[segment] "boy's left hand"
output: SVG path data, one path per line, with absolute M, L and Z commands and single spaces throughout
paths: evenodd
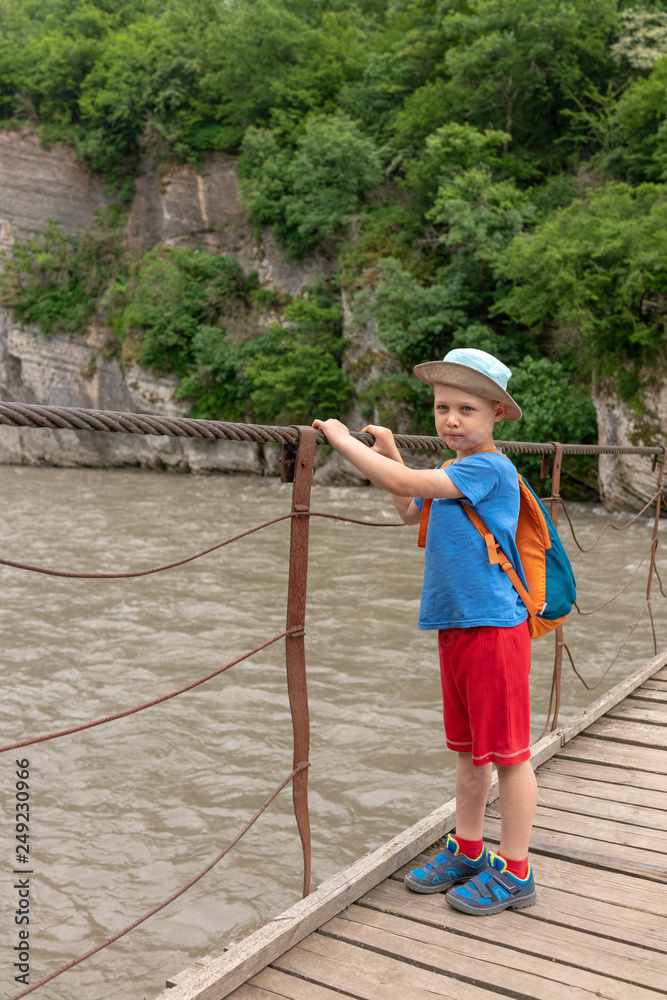
M 329 443 L 336 448 L 338 442 L 350 436 L 350 432 L 346 425 L 337 419 L 333 418 L 325 420 L 315 419 L 312 423 L 313 428 L 317 430 L 322 430 L 326 436 Z
M 374 435 L 375 441 L 371 449 L 381 455 L 403 464 L 403 460 L 395 443 L 393 432 L 389 428 L 378 425 L 368 425 L 363 428 L 363 432 L 367 432 Z

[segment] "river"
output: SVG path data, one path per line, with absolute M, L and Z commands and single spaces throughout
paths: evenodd
M 2 895 L 0 987 L 7 998 L 22 987 L 14 982 L 17 889 L 13 889 L 15 758 L 30 761 L 30 984 L 125 927 L 185 883 L 223 848 L 291 768 L 291 735 L 282 641 L 194 691 L 128 718 L 3 756 L 0 771 L 2 811 Z M 312 732 L 310 781 L 313 836 L 313 886 L 388 839 L 449 798 L 453 790 L 453 755 L 444 749 L 435 635 L 416 631 L 422 558 L 414 528 L 367 528 L 313 518 L 306 643 Z M 1 567 L 4 689 L 2 703 L 2 743 L 47 732 L 129 708 L 203 676 L 284 628 L 289 522 L 281 522 L 184 567 L 135 580 L 66 580 Z M 255 477 L 194 477 L 143 471 L 2 467 L 2 554 L 5 558 L 67 570 L 124 571 L 164 563 L 204 548 L 235 532 L 289 510 L 291 487 Z M 49 1000 L 143 1000 L 164 989 L 164 979 L 300 898 L 300 847 L 286 790 L 234 851 L 189 892 L 114 945 L 36 992 Z M 575 554 L 563 521 L 562 533 L 577 573 L 581 610 L 597 607 L 625 583 L 650 543 L 652 519 L 643 516 L 625 532 L 608 531 L 592 555 Z M 642 606 L 646 576 L 643 570 L 619 600 L 592 618 L 573 615 L 565 634 L 579 668 L 591 682 L 607 667 Z M 565 663 L 561 719 L 567 718 L 653 655 L 648 619 L 644 618 L 601 687 L 589 693 Z M 384 523 L 397 520 L 385 496 L 376 489 L 314 487 L 313 509 Z M 545 726 L 554 643 L 547 637 L 533 644 L 533 737 Z M 605 522 L 622 525 L 629 515 L 610 515 L 597 505 L 572 504 L 581 539 L 589 545 Z M 656 588 L 655 604 L 659 647 L 666 641 L 664 602 Z M 657 560 L 667 580 L 666 559 Z

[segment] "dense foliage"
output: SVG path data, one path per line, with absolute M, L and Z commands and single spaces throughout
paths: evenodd
M 359 395 L 363 412 L 424 431 L 432 427 L 427 398 L 410 374 L 411 366 L 464 343 L 493 351 L 515 369 L 513 387 L 526 412 L 521 436 L 595 439 L 590 386 L 602 376 L 640 408 L 645 377 L 664 354 L 667 305 L 667 0 L 640 3 L 605 0 L 192 0 L 0 0 L 0 119 L 6 127 L 34 130 L 45 141 L 69 141 L 92 170 L 102 171 L 122 206 L 141 162 L 199 162 L 212 149 L 235 154 L 247 211 L 257 227 L 269 227 L 292 259 L 319 247 L 331 258 L 357 324 L 374 321 L 389 364 Z M 314 413 L 344 413 L 354 395 L 341 369 L 344 356 L 337 282 L 311 290 L 298 301 L 271 301 L 228 259 L 190 250 L 157 247 L 141 260 L 128 260 L 110 221 L 77 242 L 50 229 L 44 238 L 18 250 L 2 281 L 4 300 L 47 331 L 83 329 L 92 317 L 105 318 L 123 344 L 124 356 L 177 374 L 195 413 L 277 420 L 308 419 Z

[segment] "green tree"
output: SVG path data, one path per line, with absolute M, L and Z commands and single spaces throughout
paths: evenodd
M 377 279 L 375 288 L 360 294 L 355 301 L 355 312 L 362 321 L 374 315 L 377 322 L 378 336 L 391 354 L 409 368 L 420 362 L 442 355 L 449 345 L 455 331 L 466 324 L 467 292 L 458 275 L 438 274 L 435 282 L 424 284 L 402 266 L 401 261 L 390 257 L 379 261 L 376 269 Z
M 319 24 L 305 35 L 294 65 L 287 67 L 271 84 L 273 104 L 270 116 L 270 124 L 273 131 L 283 139 L 296 139 L 303 130 L 305 120 L 315 113 L 336 113 L 339 95 L 343 86 L 361 78 L 369 56 L 369 42 L 373 32 L 356 11 L 349 9 L 339 11 L 323 11 Z
M 436 223 L 447 227 L 441 239 L 446 246 L 462 251 L 469 256 L 474 256 L 477 265 L 492 260 L 519 233 L 534 216 L 536 210 L 527 193 L 519 189 L 512 179 L 494 182 L 489 170 L 481 168 L 473 168 L 441 183 L 438 189 L 434 205 L 429 215 Z
M 561 363 L 544 357 L 538 358 L 527 357 L 512 367 L 511 385 L 507 388 L 522 408 L 522 419 L 518 422 L 501 421 L 497 427 L 495 437 L 502 439 L 542 442 L 555 440 L 564 442 L 597 443 L 597 426 L 594 406 L 589 393 L 574 385 Z
M 439 72 L 447 45 L 439 3 L 434 0 L 407 0 L 390 4 L 383 32 L 375 35 L 362 78 L 347 83 L 341 90 L 341 107 L 352 117 L 362 123 L 365 129 L 377 139 L 389 139 L 394 131 L 392 120 L 413 92 L 427 86 L 432 77 Z M 423 137 L 433 129 L 434 119 L 430 118 L 426 128 L 417 131 L 415 149 Z M 411 146 L 414 137 L 411 133 L 403 137 L 402 146 Z
M 359 210 L 365 193 L 381 182 L 382 172 L 374 145 L 346 115 L 339 112 L 334 115 L 315 117 L 309 121 L 293 153 L 281 147 L 271 131 L 256 129 L 249 130 L 244 143 L 239 169 L 244 199 L 251 218 L 257 225 L 273 225 L 277 238 L 284 243 L 293 257 L 298 257 L 319 243 L 340 237 L 352 215 Z
M 341 368 L 341 358 L 345 342 L 342 337 L 340 307 L 323 285 L 315 285 L 302 297 L 286 307 L 282 323 L 274 323 L 263 333 L 238 344 L 231 343 L 225 331 L 198 329 L 193 341 L 193 363 L 180 388 L 179 396 L 193 400 L 192 414 L 196 416 L 251 420 L 282 424 L 310 422 L 316 413 L 327 416 L 341 416 L 349 408 L 353 391 Z
M 194 332 L 191 345 L 192 357 L 176 393 L 177 397 L 191 402 L 190 416 L 206 419 L 224 419 L 243 422 L 251 418 L 248 402 L 248 385 L 239 376 L 246 357 L 243 345 L 231 341 L 226 330 L 217 326 L 200 325 Z
M 426 137 L 422 152 L 407 165 L 405 186 L 415 194 L 418 206 L 424 214 L 432 208 L 440 183 L 451 180 L 458 174 L 476 167 L 485 169 L 494 174 L 502 170 L 502 152 L 510 137 L 507 133 L 496 130 L 481 131 L 466 123 L 449 122 L 437 129 Z
M 556 441 L 585 444 L 597 444 L 597 423 L 595 409 L 589 392 L 574 383 L 560 363 L 544 357 L 536 358 L 527 357 L 520 362 L 512 365 L 512 375 L 507 389 L 522 408 L 522 419 L 517 422 L 500 421 L 496 426 L 495 435 L 497 440 L 508 440 L 537 442 Z M 582 485 L 589 490 L 597 490 L 597 459 L 590 456 L 569 457 L 564 468 L 564 477 L 561 493 L 580 495 Z M 546 485 L 538 480 L 539 465 L 535 456 L 510 454 L 512 461 L 538 492 L 543 491 Z
M 195 359 L 195 341 L 199 350 L 203 342 L 215 335 L 216 329 L 224 329 L 225 318 L 230 306 L 244 300 L 247 286 L 242 269 L 233 258 L 208 253 L 194 249 L 157 246 L 146 254 L 138 264 L 131 280 L 122 287 L 110 292 L 112 299 L 126 303 L 113 320 L 115 330 L 127 344 L 126 351 L 143 365 L 152 366 L 162 372 L 173 372 L 182 377 L 187 375 Z
M 632 184 L 647 180 L 657 181 L 667 178 L 667 56 L 656 61 L 648 77 L 634 82 L 621 97 L 618 104 L 618 116 L 624 145 L 620 152 L 620 167 L 625 178 Z
M 512 136 L 525 157 L 531 149 L 551 157 L 548 145 L 563 132 L 559 112 L 586 77 L 596 83 L 608 75 L 612 65 L 608 44 L 617 22 L 615 0 L 582 0 L 575 4 L 568 0 L 518 0 L 510 5 L 502 0 L 472 0 L 445 10 L 444 27 L 448 45 L 438 74 L 412 93 L 395 121 L 398 142 L 412 142 L 446 120 L 467 121 L 480 127 L 500 129 Z
M 667 310 L 667 197 L 664 185 L 642 184 L 636 188 L 614 183 L 590 191 L 583 197 L 543 220 L 532 232 L 519 234 L 495 260 L 496 275 L 512 283 L 508 293 L 497 302 L 494 313 L 503 312 L 535 332 L 548 336 L 564 361 L 577 373 L 613 377 L 624 396 L 636 394 L 643 365 L 653 366 L 666 344 L 665 321 Z
M 342 372 L 340 365 L 342 346 L 339 339 L 320 333 L 293 331 L 273 327 L 246 365 L 243 373 L 250 389 L 250 401 L 253 418 L 261 422 L 278 423 L 310 423 L 316 413 L 324 418 L 343 416 L 349 409 L 353 396 L 353 388 Z

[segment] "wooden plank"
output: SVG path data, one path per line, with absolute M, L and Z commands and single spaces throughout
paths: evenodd
M 352 997 L 364 1000 L 432 1000 L 436 997 L 446 997 L 450 1000 L 489 1000 L 488 991 L 475 985 L 432 970 L 428 962 L 429 968 L 422 968 L 390 956 L 334 939 L 318 932 L 312 934 L 293 949 L 276 959 L 275 967 L 330 986 Z
M 199 959 L 176 975 L 170 977 L 166 983 L 167 987 L 174 987 L 178 985 L 194 973 L 199 971 L 216 958 L 220 957 L 226 949 L 214 951 Z
M 615 979 L 629 981 L 648 988 L 663 990 L 667 971 L 667 958 L 663 939 L 661 951 L 655 952 L 645 947 L 607 938 L 607 925 L 603 921 L 604 935 L 593 940 L 591 934 L 582 929 L 556 924 L 553 920 L 552 904 L 557 902 L 558 892 L 541 889 L 537 904 L 528 909 L 508 912 L 484 919 L 483 926 L 450 907 L 440 894 L 435 896 L 440 906 L 424 906 L 424 900 L 391 879 L 364 896 L 363 906 L 443 930 L 448 929 L 470 940 L 473 951 L 481 946 L 482 957 L 488 958 L 486 943 L 490 942 L 512 952 L 518 950 L 551 962 L 566 958 L 567 964 Z M 624 908 L 625 919 L 632 922 L 633 910 Z M 350 907 L 340 917 L 346 917 L 355 909 Z M 529 959 L 527 970 L 536 971 Z M 513 966 L 513 954 L 505 959 Z M 622 924 L 614 928 L 624 932 Z M 328 924 L 321 931 L 326 932 Z
M 667 750 L 667 727 L 613 719 L 607 716 L 598 720 L 589 727 L 586 734 L 590 737 L 609 739 L 630 744 L 627 753 L 631 757 L 633 753 L 633 746 L 638 745 L 660 750 Z
M 340 992 L 332 990 L 326 987 L 304 980 L 269 967 L 256 974 L 250 981 L 233 991 L 229 996 L 230 1000 L 341 1000 Z
M 530 845 L 531 856 L 535 853 L 546 853 L 560 858 L 576 860 L 602 868 L 631 874 L 648 876 L 663 883 L 667 883 L 667 854 L 636 847 L 624 852 L 623 847 L 616 838 L 612 840 L 604 840 L 569 833 L 566 822 L 561 823 L 562 829 L 554 830 L 554 820 L 543 827 L 538 820 L 533 828 Z M 485 823 L 485 835 L 499 838 L 500 821 L 489 816 Z M 533 858 L 537 870 L 538 858 Z M 567 818 L 571 818 L 571 814 L 566 814 Z
M 667 684 L 661 684 L 659 690 L 647 687 L 647 684 L 642 685 L 635 694 L 631 696 L 633 700 L 654 702 L 667 703 Z
M 667 681 L 667 668 L 664 667 L 658 671 L 657 670 L 653 676 L 657 679 Z
M 548 774 L 559 774 L 582 778 L 589 782 L 592 790 L 598 781 L 612 783 L 618 788 L 618 795 L 629 801 L 633 801 L 630 795 L 633 790 L 640 793 L 644 790 L 651 791 L 667 792 L 667 774 L 636 770 L 598 763 L 591 763 L 570 758 L 559 754 L 540 767 L 537 780 Z
M 653 690 L 664 693 L 667 693 L 667 680 L 658 680 L 655 676 L 646 680 L 642 686 L 641 690 Z
M 667 726 L 667 702 L 652 704 L 630 697 L 620 704 L 612 708 L 607 715 L 607 718 L 625 719 L 632 721 L 647 722 L 654 725 Z
M 648 771 L 659 774 L 667 774 L 667 751 L 638 746 L 627 747 L 623 744 L 580 736 L 575 746 L 568 744 L 559 752 L 558 757 L 568 757 L 583 761 L 594 761 L 604 764 L 611 764 L 620 768 L 634 769 Z
M 539 885 L 569 892 L 578 906 L 580 900 L 594 900 L 611 906 L 612 910 L 621 912 L 631 899 L 630 908 L 634 914 L 645 913 L 650 920 L 655 916 L 667 920 L 667 894 L 662 883 L 651 881 L 618 871 L 599 869 L 592 872 L 587 867 L 558 857 L 533 853 L 531 843 L 531 855 Z M 497 819 L 488 819 L 487 843 L 490 847 L 499 843 L 500 825 Z M 393 878 L 402 884 L 402 878 L 407 871 L 424 863 L 430 855 L 424 853 L 413 859 L 412 863 L 404 866 Z M 667 951 L 667 935 L 662 940 L 662 946 Z M 441 898 L 436 895 L 419 898 Z
M 523 947 L 505 946 L 483 937 L 473 938 L 386 913 L 354 905 L 327 923 L 315 937 L 330 935 L 335 939 L 393 955 L 407 962 L 427 966 L 445 974 L 473 978 L 479 984 L 523 994 L 538 1000 L 555 1000 L 572 996 L 616 998 L 620 1000 L 655 1000 L 654 992 L 627 981 L 618 981 L 605 974 L 574 967 L 567 964 L 524 952 Z
M 656 959 L 665 976 L 667 962 L 667 917 L 639 911 L 621 904 L 616 905 L 563 889 L 562 885 L 578 887 L 591 880 L 590 873 L 578 866 L 579 873 L 556 889 L 546 884 L 547 874 L 544 858 L 536 858 L 537 902 L 533 907 L 519 911 L 510 911 L 485 918 L 482 927 L 472 925 L 468 915 L 460 913 L 448 905 L 442 893 L 423 896 L 412 892 L 393 877 L 363 896 L 359 904 L 442 927 L 448 927 L 471 936 L 485 935 L 494 940 L 505 941 L 508 933 L 516 944 L 515 920 L 520 917 L 532 921 L 540 940 L 544 940 L 544 955 L 550 959 L 559 952 L 545 943 L 552 940 L 552 925 L 557 933 L 581 935 L 581 943 L 596 955 L 605 952 L 609 942 L 615 953 L 625 946 L 651 950 L 659 953 Z M 532 927 L 519 932 L 530 936 L 535 932 Z M 605 939 L 602 945 L 594 936 Z M 604 876 L 614 873 L 600 872 Z
M 630 803 L 620 797 L 616 786 L 616 798 L 611 791 L 605 798 L 594 795 L 585 787 L 587 783 L 583 780 L 578 791 L 570 787 L 564 788 L 550 788 L 547 783 L 540 781 L 538 793 L 538 804 L 542 807 L 594 818 L 598 821 L 595 825 L 603 832 L 606 828 L 606 822 L 612 820 L 640 827 L 644 829 L 663 832 L 665 836 L 662 841 L 656 841 L 656 845 L 667 852 L 667 810 L 663 811 L 656 806 L 652 807 L 641 806 Z
M 543 795 L 543 790 L 558 790 L 570 792 L 578 797 L 578 807 L 581 811 L 596 815 L 604 808 L 611 817 L 617 805 L 647 807 L 646 817 L 663 829 L 667 829 L 667 791 L 634 787 L 609 781 L 595 780 L 553 770 L 545 771 L 542 767 L 538 773 L 538 781 L 540 800 L 545 804 L 555 804 Z

